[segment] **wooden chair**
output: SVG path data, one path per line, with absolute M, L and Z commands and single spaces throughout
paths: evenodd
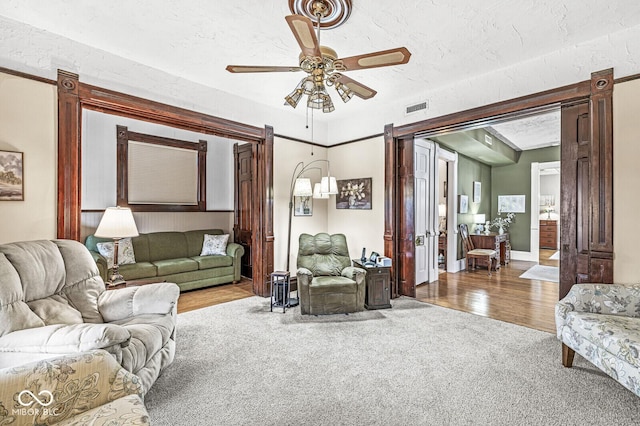
M 498 258 L 496 250 L 486 249 L 476 249 L 471 238 L 470 238 L 467 224 L 460 224 L 459 227 L 461 237 L 464 249 L 466 251 L 467 271 L 471 271 L 471 265 L 473 260 L 473 267 L 475 270 L 476 264 L 476 259 L 484 259 L 487 261 L 488 269 L 488 275 L 491 276 L 491 269 L 497 265 Z

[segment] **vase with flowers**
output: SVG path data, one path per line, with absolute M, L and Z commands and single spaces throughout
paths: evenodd
M 515 214 L 512 212 L 507 212 L 506 217 L 502 217 L 502 213 L 498 213 L 497 217 L 493 219 L 492 224 L 491 222 L 492 227 L 497 228 L 499 234 L 503 234 L 505 231 L 515 219 Z

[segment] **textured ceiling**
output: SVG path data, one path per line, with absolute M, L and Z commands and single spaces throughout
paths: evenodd
M 321 118 L 330 122 L 363 109 L 365 103 L 381 108 L 391 102 L 407 99 L 406 105 L 420 97 L 419 93 L 432 91 L 566 49 L 578 49 L 584 43 L 638 26 L 640 22 L 640 3 L 636 0 L 562 0 L 516 1 L 494 0 L 449 2 L 417 0 L 353 0 L 353 11 L 348 21 L 341 27 L 321 32 L 321 43 L 334 49 L 343 57 L 403 46 L 413 54 L 407 65 L 350 72 L 348 76 L 378 91 L 374 99 L 367 101 L 356 98 L 344 105 L 332 90 L 336 111 Z M 224 70 L 227 64 L 266 65 L 297 65 L 299 48 L 284 19 L 290 13 L 287 0 L 186 0 L 178 2 L 163 0 L 128 1 L 64 0 L 3 0 L 0 4 L 0 16 L 55 34 L 190 81 L 264 104 L 271 108 L 287 109 L 282 98 L 291 91 L 303 75 L 290 73 L 268 74 L 231 74 Z M 640 63 L 637 52 L 628 47 L 620 55 L 629 57 L 610 61 Z M 586 79 L 592 70 L 588 64 L 570 63 Z M 504 126 L 496 129 L 507 137 L 520 131 Z

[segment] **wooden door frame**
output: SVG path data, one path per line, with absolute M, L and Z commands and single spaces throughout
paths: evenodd
M 593 254 L 590 258 L 593 282 L 613 282 L 613 211 L 612 200 L 613 160 L 612 149 L 613 145 L 612 114 L 613 69 L 592 73 L 590 80 L 530 95 L 396 127 L 392 124 L 386 125 L 384 131 L 385 155 L 385 223 L 384 244 L 385 256 L 393 258 L 392 279 L 393 296 L 405 295 L 415 297 L 414 266 L 414 255 L 412 246 L 407 243 L 414 236 L 413 222 L 409 216 L 413 208 L 413 191 L 411 179 L 407 179 L 408 168 L 412 165 L 411 143 L 417 135 L 424 136 L 430 133 L 462 131 L 519 118 L 577 102 L 589 102 L 591 107 L 590 121 L 591 125 L 592 167 L 590 198 L 594 206 L 590 221 L 591 249 Z M 564 296 L 573 283 L 560 282 L 560 298 Z M 561 228 L 561 243 L 567 240 Z
M 58 70 L 58 187 L 57 210 L 57 238 L 80 240 L 81 225 L 81 145 L 82 109 L 88 109 L 206 134 L 253 143 L 256 156 L 258 175 L 253 184 L 254 193 L 259 195 L 257 214 L 253 218 L 256 230 L 254 238 L 256 254 L 254 268 L 254 292 L 261 295 L 268 294 L 268 276 L 273 268 L 274 241 L 273 228 L 273 128 L 269 125 L 261 128 L 113 91 L 81 82 L 77 74 Z

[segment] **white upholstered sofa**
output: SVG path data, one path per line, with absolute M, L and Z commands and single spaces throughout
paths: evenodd
M 175 351 L 175 329 L 179 288 L 174 283 L 161 283 L 107 291 L 94 260 L 84 245 L 72 240 L 39 240 L 0 245 L 0 369 L 62 355 L 98 349 L 106 350 L 128 371 L 139 377 L 145 392 L 150 388 L 162 370 L 173 362 Z
M 555 315 L 558 339 L 562 340 L 563 350 L 562 359 L 565 367 L 571 367 L 576 352 L 640 397 L 640 285 L 594 284 L 575 284 L 565 297 L 556 304 Z

